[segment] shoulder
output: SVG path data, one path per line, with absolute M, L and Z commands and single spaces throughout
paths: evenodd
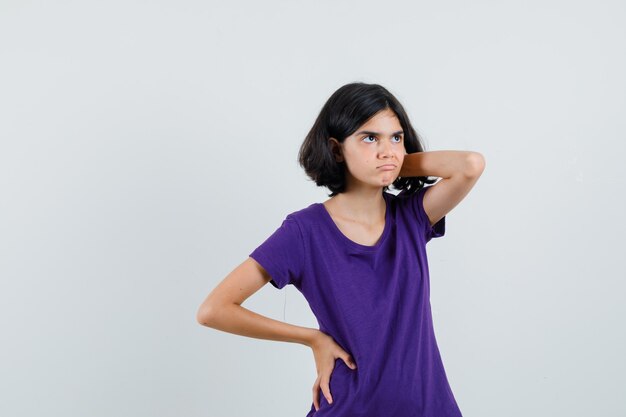
M 309 228 L 310 225 L 315 224 L 319 221 L 319 203 L 313 203 L 308 206 L 298 210 L 290 213 L 286 215 L 286 220 L 293 222 L 295 224 L 297 224 L 302 231 Z
M 404 206 L 408 204 L 412 199 L 416 197 L 421 190 L 416 191 L 410 194 L 405 191 L 407 190 L 402 190 L 396 194 L 389 192 L 384 192 L 383 194 L 387 199 L 390 202 L 394 205 L 399 205 Z
M 390 202 L 395 212 L 400 212 L 405 213 L 409 216 L 412 216 L 422 221 L 424 212 L 423 207 L 423 199 L 425 194 L 429 187 L 422 187 L 419 189 L 408 192 L 406 190 L 402 190 L 396 195 L 387 193 Z

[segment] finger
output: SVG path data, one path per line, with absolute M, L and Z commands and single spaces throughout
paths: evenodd
M 319 402 L 319 382 L 318 384 L 319 379 L 320 378 L 318 378 L 315 383 L 312 390 L 313 390 L 313 401 L 316 411 L 319 410 L 320 407 Z
M 320 381 L 320 386 L 324 395 L 326 399 L 329 404 L 332 404 L 332 396 L 330 390 L 329 384 L 330 374 L 323 374 Z
M 341 357 L 345 364 L 352 369 L 356 369 L 356 365 L 354 361 L 350 355 L 346 353 L 346 354 Z

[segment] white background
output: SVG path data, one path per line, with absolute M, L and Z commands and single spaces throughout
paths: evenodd
M 325 101 L 340 85 L 355 81 L 382 84 L 400 99 L 428 150 L 470 150 L 482 153 L 487 163 L 482 177 L 464 201 L 447 215 L 446 236 L 428 244 L 435 330 L 450 384 L 464 417 L 625 416 L 624 246 L 626 101 L 626 7 L 623 1 L 455 1 L 433 2 L 309 1 L 174 1 L 42 2 L 1 0 L 0 5 L 0 357 L 0 414 L 4 416 L 216 416 L 303 416 L 309 411 L 316 372 L 311 350 L 303 345 L 243 337 L 200 326 L 195 313 L 208 292 L 279 226 L 287 214 L 327 198 L 327 191 L 308 180 L 296 161 L 298 149 Z M 291 285 L 280 291 L 268 285 L 243 304 L 253 311 L 294 324 L 316 327 L 315 319 L 301 294 Z

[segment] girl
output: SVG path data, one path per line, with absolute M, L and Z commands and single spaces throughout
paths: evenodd
M 457 417 L 462 416 L 447 379 L 435 337 L 430 305 L 429 272 L 425 244 L 445 234 L 445 217 L 471 190 L 482 173 L 486 162 L 480 153 L 468 151 L 425 151 L 401 104 L 388 90 L 377 84 L 351 83 L 339 88 L 327 101 L 300 148 L 299 163 L 315 183 L 330 189 L 329 199 L 288 214 L 279 228 L 260 245 L 209 294 L 198 310 L 197 319 L 200 324 L 244 336 L 304 344 L 312 349 L 318 376 L 313 386 L 312 405 L 306 417 Z M 262 316 L 240 305 L 268 282 L 279 290 L 288 284 L 294 285 L 305 297 L 319 324 L 319 329 L 296 326 Z M 391 185 L 400 192 L 396 195 L 386 192 Z M 434 186 L 429 176 L 441 177 Z

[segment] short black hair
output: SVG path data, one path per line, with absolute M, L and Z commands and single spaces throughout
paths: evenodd
M 313 126 L 307 135 L 299 150 L 298 162 L 312 180 L 319 186 L 325 186 L 331 191 L 329 198 L 345 191 L 346 183 L 345 178 L 346 162 L 336 162 L 330 147 L 329 138 L 333 137 L 341 143 L 372 117 L 379 112 L 386 109 L 393 111 L 398 118 L 404 132 L 404 143 L 407 154 L 424 151 L 421 139 L 413 127 L 402 105 L 387 89 L 378 84 L 369 84 L 361 82 L 353 82 L 345 85 L 336 90 L 327 101 L 321 110 Z M 426 184 L 431 184 L 437 181 L 426 176 L 398 178 L 392 184 L 395 189 L 404 190 L 403 195 L 410 195 L 422 188 Z M 382 189 L 385 191 L 390 187 L 386 186 Z

